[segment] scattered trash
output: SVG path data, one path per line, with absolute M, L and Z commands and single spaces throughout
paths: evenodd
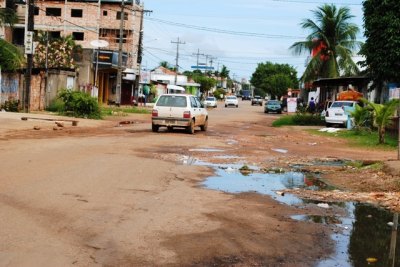
M 316 141 L 315 143 L 308 143 L 308 145 L 313 146 L 317 145 Z
M 377 258 L 369 257 L 371 258 L 367 258 L 366 260 L 370 265 L 370 263 L 374 263 L 378 261 Z
M 334 133 L 335 133 L 341 130 L 342 129 L 334 128 L 323 128 L 317 131 L 323 132 Z
M 133 121 L 120 121 L 119 124 L 119 126 L 131 124 L 135 124 L 139 122 Z
M 225 151 L 221 149 L 209 148 L 198 148 L 194 149 L 189 149 L 189 151 L 194 152 L 221 152 Z
M 270 149 L 276 152 L 282 153 L 286 153 L 289 151 L 285 149 Z
M 318 203 L 317 206 L 323 208 L 327 209 L 330 208 L 329 204 L 325 203 Z
M 239 170 L 242 174 L 248 174 L 252 172 L 252 171 L 247 165 L 243 165 Z
M 394 224 L 393 222 L 389 222 L 386 224 L 392 227 Z
M 276 191 L 275 193 L 281 196 L 284 196 L 286 194 L 284 192 L 280 191 Z

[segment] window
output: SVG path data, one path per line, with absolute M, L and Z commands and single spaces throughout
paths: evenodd
M 34 15 L 39 15 L 39 8 L 35 6 L 34 9 Z
M 121 19 L 121 13 L 119 10 L 117 13 L 116 19 L 119 20 Z M 124 12 L 124 20 L 127 20 L 128 18 L 128 13 Z
M 105 10 L 103 10 L 103 16 L 107 16 L 108 14 L 109 13 Z
M 126 37 L 127 39 L 127 35 L 125 34 L 123 34 L 122 39 L 122 43 L 126 43 L 127 42 Z M 116 43 L 119 43 L 120 36 L 118 33 L 116 36 Z
M 56 39 L 61 37 L 61 32 L 59 31 L 53 31 L 49 32 L 49 35 L 50 39 Z
M 81 17 L 83 16 L 83 12 L 82 9 L 71 9 L 71 17 Z
M 61 16 L 61 8 L 46 8 L 46 16 Z
M 73 32 L 72 35 L 74 40 L 80 40 L 80 41 L 84 40 L 84 33 L 82 32 Z

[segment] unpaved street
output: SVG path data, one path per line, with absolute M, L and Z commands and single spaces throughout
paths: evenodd
M 284 167 L 291 163 L 311 161 L 317 159 L 340 159 L 385 160 L 397 158 L 394 151 L 368 151 L 348 146 L 342 141 L 312 134 L 301 127 L 271 128 L 271 123 L 277 115 L 263 113 L 263 107 L 252 107 L 249 102 L 241 102 L 238 108 L 224 108 L 221 103 L 217 109 L 209 111 L 210 117 L 209 130 L 205 133 L 198 130 L 193 136 L 178 130 L 171 132 L 161 129 L 159 133 L 151 133 L 150 115 L 116 116 L 103 121 L 80 120 L 77 128 L 68 124 L 54 131 L 54 122 L 36 120 L 20 121 L 21 114 L 0 114 L 0 266 L 311 266 L 334 251 L 328 226 L 293 220 L 290 215 L 311 212 L 315 214 L 322 212 L 309 207 L 301 210 L 278 202 L 269 196 L 252 193 L 230 194 L 204 188 L 200 183 L 213 174 L 215 169 L 186 163 L 188 158 L 217 163 L 234 163 L 239 158 L 242 163 L 261 168 Z M 41 130 L 33 130 L 33 126 L 38 126 Z M 29 114 L 36 117 L 50 117 Z M 278 149 L 288 151 L 282 154 Z

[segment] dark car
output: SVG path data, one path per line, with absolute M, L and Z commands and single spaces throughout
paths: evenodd
M 265 104 L 264 112 L 267 113 L 271 112 L 282 113 L 282 106 L 280 101 L 276 100 L 268 100 Z
M 254 96 L 251 101 L 251 105 L 258 105 L 262 106 L 263 100 L 260 96 Z

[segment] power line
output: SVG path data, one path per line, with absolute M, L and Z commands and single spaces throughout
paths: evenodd
M 273 0 L 271 1 L 278 2 L 294 3 L 309 4 L 327 4 L 326 2 L 316 1 L 309 1 L 291 0 Z M 361 3 L 351 3 L 337 2 L 333 2 L 330 4 L 341 5 L 350 5 L 359 6 L 363 4 Z
M 146 18 L 146 20 L 153 21 L 174 26 L 193 29 L 204 31 L 234 35 L 239 36 L 244 36 L 255 37 L 264 38 L 295 39 L 304 38 L 299 36 L 280 35 L 266 34 L 260 33 L 246 32 L 227 30 L 222 29 L 199 26 L 181 23 L 164 20 L 153 18 Z

